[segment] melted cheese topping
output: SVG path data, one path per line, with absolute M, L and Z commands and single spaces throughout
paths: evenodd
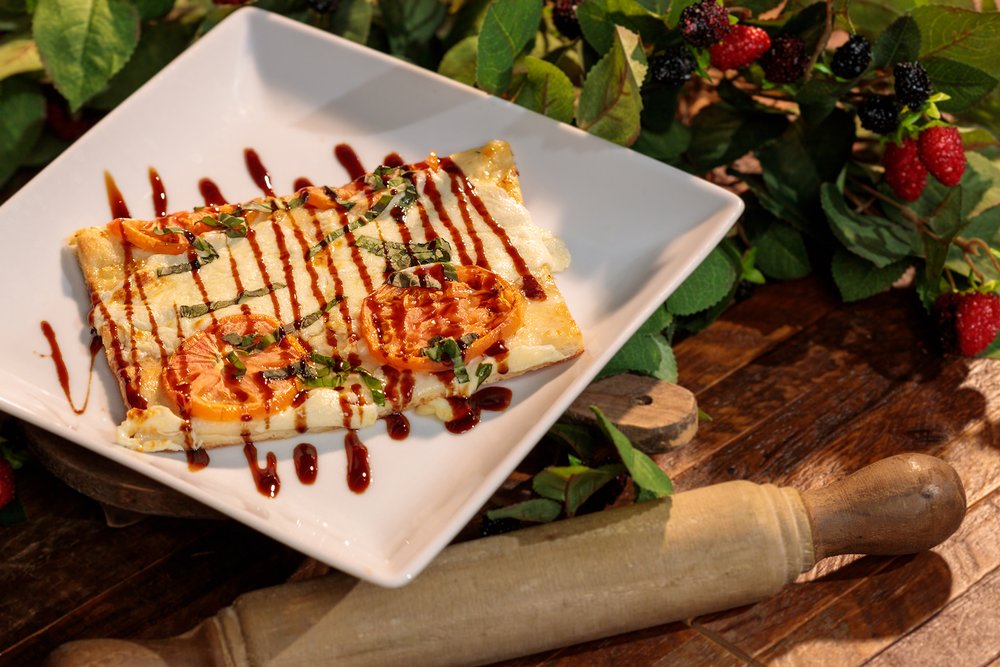
M 274 204 L 275 213 L 246 216 L 254 222 L 246 237 L 229 238 L 222 230 L 201 235 L 218 256 L 191 272 L 189 255 L 154 255 L 123 246 L 103 228 L 84 229 L 76 236 L 77 250 L 95 298 L 94 325 L 101 333 L 114 371 L 118 373 L 127 402 L 147 404 L 132 408 L 118 430 L 118 443 L 143 451 L 175 450 L 289 436 L 301 431 L 370 426 L 379 416 L 417 406 L 446 420 L 453 417 L 446 396 L 468 396 L 476 389 L 479 368 L 489 366 L 488 383 L 567 359 L 582 351 L 581 337 L 550 274 L 567 268 L 570 256 L 564 244 L 549 232 L 534 225 L 521 199 L 507 144 L 496 142 L 478 149 L 411 172 L 417 198 L 400 213 L 406 194 L 404 187 L 389 189 L 393 201 L 376 217 L 318 249 L 320 241 L 370 210 L 387 191 L 355 187 L 339 191 L 348 204 L 323 210 L 295 204 L 295 196 L 263 201 Z M 437 237 L 449 242 L 452 264 L 477 264 L 488 268 L 527 293 L 523 325 L 503 343 L 509 351 L 465 360 L 472 381 L 460 382 L 451 374 L 410 373 L 378 365 L 359 333 L 359 312 L 363 300 L 393 272 L 385 256 L 394 243 L 423 243 Z M 384 383 L 388 399 L 380 407 L 365 382 L 355 373 L 340 388 L 310 387 L 304 399 L 278 413 L 251 421 L 214 421 L 182 418 L 161 389 L 161 370 L 182 340 L 220 318 L 248 310 L 291 324 L 322 310 L 326 312 L 296 333 L 307 352 L 353 360 Z M 543 293 L 532 294 L 534 282 Z

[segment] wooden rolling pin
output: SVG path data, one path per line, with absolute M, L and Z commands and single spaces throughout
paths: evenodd
M 89 640 L 65 644 L 49 657 L 55 667 L 90 665 L 118 666 L 453 665 L 480 664 L 542 651 L 751 603 L 773 595 L 822 558 L 845 553 L 902 554 L 925 550 L 944 540 L 959 527 L 965 511 L 965 491 L 956 472 L 941 459 L 909 453 L 882 460 L 827 488 L 805 492 L 737 480 L 679 494 L 672 498 L 599 513 L 449 547 L 413 582 L 402 589 L 385 589 L 339 574 L 249 593 L 184 636 L 155 641 Z

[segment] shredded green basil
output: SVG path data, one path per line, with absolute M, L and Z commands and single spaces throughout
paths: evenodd
M 416 267 L 411 267 L 389 274 L 386 278 L 386 282 L 393 286 L 402 288 L 419 287 L 433 289 L 443 289 L 442 283 L 425 270 L 412 270 Z M 457 271 L 454 265 L 448 262 L 441 262 L 443 278 L 447 281 L 457 281 Z
M 366 183 L 375 191 L 386 190 L 375 203 L 359 217 L 324 236 L 317 244 L 311 247 L 307 253 L 307 258 L 312 258 L 340 237 L 374 220 L 384 212 L 399 193 L 399 188 L 405 185 L 403 195 L 397 204 L 403 211 L 416 200 L 417 194 L 409 172 L 399 175 L 388 180 L 388 186 L 385 176 L 394 171 L 399 172 L 399 168 L 391 168 L 382 166 L 366 177 Z M 341 202 L 336 198 L 336 194 L 328 189 L 328 194 L 336 201 L 338 205 L 348 210 L 353 207 L 353 202 Z
M 236 380 L 240 380 L 245 374 L 247 370 L 247 367 L 239 357 L 236 350 L 232 350 L 226 355 L 226 362 L 234 368 L 233 375 Z
M 382 407 L 385 403 L 384 382 L 361 366 L 353 366 L 341 359 L 324 356 L 313 352 L 308 360 L 302 359 L 295 363 L 283 368 L 266 370 L 262 372 L 264 378 L 272 380 L 299 377 L 305 386 L 311 388 L 323 387 L 328 388 L 340 388 L 346 385 L 349 377 L 353 374 L 357 374 L 368 388 L 375 403 Z
M 200 222 L 214 229 L 223 231 L 228 238 L 245 238 L 248 232 L 248 225 L 244 218 L 226 213 L 220 213 L 217 219 L 210 216 L 203 217 Z
M 429 345 L 421 350 L 421 354 L 436 362 L 451 362 L 457 380 L 462 383 L 470 382 L 470 378 L 464 362 L 463 353 L 472 342 L 479 338 L 478 334 L 468 332 L 457 340 L 453 338 L 445 338 L 439 335 L 435 336 L 428 341 Z
M 406 243 L 391 241 L 381 241 L 370 236 L 358 236 L 354 244 L 369 252 L 385 259 L 392 271 L 400 271 L 412 266 L 440 262 L 451 262 L 452 248 L 447 240 L 439 237 L 427 242 L 418 242 Z
M 475 389 L 478 390 L 482 384 L 491 374 L 493 370 L 493 363 L 481 363 L 477 368 L 476 373 L 477 381 Z
M 237 296 L 231 299 L 213 301 L 211 302 L 179 306 L 179 315 L 183 318 L 197 318 L 217 310 L 242 303 L 253 298 L 264 296 L 276 290 L 286 288 L 286 285 L 282 283 L 274 283 L 254 290 L 245 290 L 237 294 Z

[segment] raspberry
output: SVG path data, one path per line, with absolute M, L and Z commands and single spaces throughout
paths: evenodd
M 731 30 L 728 11 L 715 0 L 702 0 L 685 8 L 681 13 L 679 18 L 678 27 L 684 40 L 696 47 L 707 48 L 723 39 Z
M 556 0 L 553 5 L 552 14 L 553 23 L 556 28 L 561 34 L 570 39 L 574 39 L 581 36 L 581 31 L 578 18 L 576 14 L 576 9 L 582 0 Z
M 731 32 L 718 43 L 710 47 L 711 64 L 720 70 L 737 69 L 748 66 L 755 61 L 771 47 L 771 39 L 765 31 L 756 27 L 742 24 L 738 24 L 732 27 Z
M 918 146 L 920 159 L 934 177 L 945 186 L 954 186 L 959 183 L 965 170 L 966 160 L 963 148 L 962 140 L 957 128 L 953 126 L 933 126 L 922 131 L 918 138 Z
M 851 36 L 847 42 L 837 49 L 831 61 L 831 70 L 839 77 L 846 79 L 852 79 L 861 75 L 869 66 L 871 62 L 871 44 L 865 37 L 856 34 Z
M 771 47 L 760 59 L 760 63 L 768 80 L 774 83 L 791 83 L 802 77 L 808 63 L 808 57 L 805 44 L 800 38 L 792 35 L 779 35 L 772 40 Z
M 335 12 L 338 8 L 340 4 L 340 0 L 306 0 L 306 5 L 319 14 L 329 14 Z
M 891 96 L 869 95 L 860 104 L 857 111 L 862 127 L 870 131 L 880 134 L 888 134 L 894 131 L 899 125 L 899 111 L 895 99 Z
M 953 331 L 942 331 L 942 339 L 949 342 L 954 342 L 962 356 L 972 357 L 981 353 L 994 341 L 1000 328 L 1000 298 L 995 294 L 974 292 L 962 294 L 951 293 L 953 297 L 943 294 L 935 305 L 935 310 L 940 312 L 939 324 L 944 326 L 953 325 Z M 947 317 L 953 308 L 954 317 Z M 942 304 L 939 310 L 938 303 Z
M 664 53 L 652 57 L 649 62 L 650 74 L 652 81 L 672 87 L 681 85 L 691 77 L 696 67 L 696 62 L 689 49 L 681 44 L 669 48 Z
M 15 489 L 13 469 L 7 460 L 0 456 L 0 508 L 4 507 L 14 499 L 15 495 Z
M 924 67 L 919 62 L 913 61 L 896 64 L 893 71 L 895 92 L 898 100 L 912 110 L 918 110 L 927 100 L 933 91 L 932 85 Z
M 926 184 L 927 176 L 927 169 L 919 159 L 917 143 L 913 138 L 906 138 L 901 146 L 891 142 L 886 144 L 883 160 L 883 165 L 885 169 L 885 181 L 900 198 L 909 201 L 914 201 L 919 198 Z

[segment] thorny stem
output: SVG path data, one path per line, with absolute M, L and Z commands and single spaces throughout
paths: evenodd
M 826 11 L 824 31 L 818 42 L 809 62 L 805 72 L 804 81 L 808 82 L 812 75 L 813 69 L 821 54 L 825 48 L 833 29 L 833 0 L 826 0 Z
M 986 256 L 991 262 L 995 270 L 1000 274 L 1000 262 L 993 253 L 989 245 L 983 240 L 976 237 L 969 239 L 965 239 L 961 237 L 956 237 L 952 242 L 963 252 L 963 258 L 970 267 L 982 281 L 985 277 L 981 274 L 972 263 L 971 258 L 980 256 L 980 250 L 984 251 Z
M 858 181 L 852 179 L 852 182 L 860 188 L 883 202 L 895 207 L 903 216 L 917 227 L 919 233 L 926 235 L 936 241 L 940 241 L 943 239 L 927 228 L 927 219 L 917 214 L 907 207 L 902 205 L 867 185 Z
M 871 205 L 876 200 L 873 198 L 866 201 L 861 199 L 857 194 L 845 189 L 844 194 L 855 206 L 855 212 L 863 214 L 867 212 Z

